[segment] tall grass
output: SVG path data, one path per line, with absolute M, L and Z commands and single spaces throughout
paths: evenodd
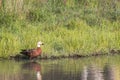
M 67 56 L 77 54 L 81 54 L 83 55 L 90 54 L 101 51 L 102 52 L 107 52 L 111 49 L 120 49 L 120 13 L 120 8 L 120 4 L 119 0 L 114 1 L 112 0 L 97 0 L 99 1 L 91 0 L 92 1 L 86 0 L 87 1 L 81 0 L 56 0 L 58 1 L 52 0 L 45 0 L 47 1 L 39 0 L 14 0 L 6 1 L 8 0 L 3 0 L 2 2 L 2 6 L 0 10 L 0 57 L 9 57 L 10 55 L 14 55 L 19 54 L 20 50 L 23 49 L 28 48 L 32 48 L 36 47 L 36 43 L 40 40 L 44 42 L 45 44 L 46 45 L 42 46 L 43 52 L 42 57 L 47 56 L 47 57 L 64 55 Z

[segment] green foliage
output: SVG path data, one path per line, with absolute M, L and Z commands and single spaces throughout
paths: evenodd
M 13 25 L 14 21 L 16 21 L 16 19 L 17 19 L 15 15 L 11 13 L 5 13 L 1 11 L 0 14 L 0 27 L 4 26 L 8 27 Z
M 44 42 L 45 44 L 46 45 L 42 46 L 43 52 L 42 57 L 46 57 L 44 56 L 50 57 L 53 55 L 58 56 L 63 55 L 67 56 L 77 54 L 83 54 L 81 55 L 91 54 L 95 52 L 107 52 L 111 49 L 120 49 L 120 26 L 119 28 L 120 22 L 119 12 L 120 6 L 119 7 L 120 2 L 119 1 L 115 2 L 110 0 L 97 0 L 99 1 L 91 0 L 63 0 L 65 1 L 59 0 L 55 1 L 55 0 L 42 1 L 28 0 L 27 1 L 23 0 L 24 1 L 20 3 L 19 7 L 15 5 L 18 3 L 16 2 L 10 2 L 11 5 L 6 6 L 8 2 L 4 1 L 4 6 L 0 8 L 1 9 L 0 14 L 0 56 L 3 57 L 9 57 L 10 55 L 14 55 L 19 54 L 19 53 L 21 49 L 32 48 L 36 47 L 36 43 L 40 40 Z
M 62 55 L 60 54 L 64 54 L 64 44 L 61 42 L 54 42 L 51 47 L 53 47 L 54 51 L 54 53 L 58 54 Z
M 48 15 L 43 12 L 41 11 L 43 10 L 30 10 L 28 14 L 27 15 L 27 19 L 33 22 L 43 22 L 47 20 L 48 16 Z

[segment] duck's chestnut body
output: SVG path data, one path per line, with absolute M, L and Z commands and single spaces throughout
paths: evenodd
M 32 49 L 22 50 L 20 53 L 30 58 L 30 59 L 35 58 L 41 55 L 42 51 L 41 47 L 39 46 L 44 44 L 40 42 L 38 42 L 37 47 L 36 49 Z
M 32 49 L 26 50 L 22 50 L 20 53 L 24 55 L 29 57 L 31 59 L 36 57 L 40 55 L 41 55 L 42 52 L 41 48 L 36 48 L 38 49 Z

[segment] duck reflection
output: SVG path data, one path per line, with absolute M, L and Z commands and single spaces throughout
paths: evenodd
M 36 76 L 37 80 L 41 80 L 42 80 L 41 71 L 41 65 L 39 63 L 35 62 L 27 62 L 29 63 L 24 63 L 22 66 L 23 69 L 28 70 L 25 72 L 28 72 L 23 75 L 25 75 L 24 78 L 28 78 L 33 79 L 31 80 L 36 80 L 35 77 L 35 75 L 33 77 L 33 73 L 36 74 Z M 29 79 L 27 79 L 27 80 L 28 80 Z

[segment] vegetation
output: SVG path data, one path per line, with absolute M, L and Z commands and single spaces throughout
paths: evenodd
M 36 47 L 36 43 L 40 40 L 44 42 L 45 44 L 46 45 L 42 46 L 43 52 L 42 57 L 60 56 L 64 55 L 65 56 L 73 55 L 75 54 L 79 54 L 83 55 L 90 54 L 97 52 L 107 53 L 112 49 L 120 49 L 120 1 L 118 0 L 87 0 L 34 0 L 2 0 L 0 7 L 0 57 L 8 58 L 9 56 L 19 54 L 19 53 L 21 49 L 32 48 Z

